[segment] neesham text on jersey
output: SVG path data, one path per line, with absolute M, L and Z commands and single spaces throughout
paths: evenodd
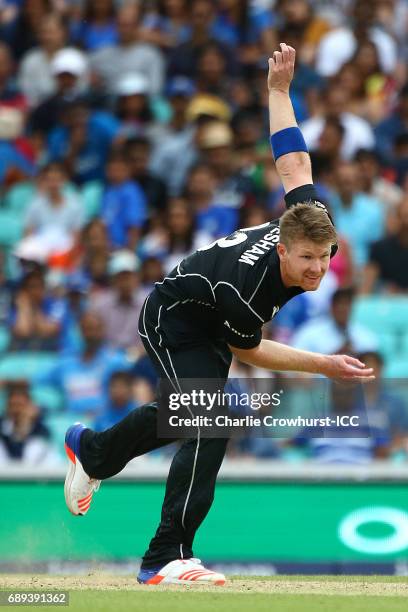
M 259 259 L 259 256 L 263 255 L 279 242 L 280 231 L 278 226 L 273 229 L 263 236 L 263 238 L 255 243 L 249 248 L 242 253 L 238 261 L 244 263 L 248 265 L 253 266 L 255 262 Z
M 258 241 L 242 253 L 238 261 L 253 266 L 254 262 L 258 260 L 260 255 L 263 255 L 279 242 L 280 232 L 280 227 L 273 227 Z M 239 229 L 235 231 L 232 235 L 217 240 L 208 245 L 202 247 L 197 251 L 206 251 L 212 248 L 216 245 L 222 248 L 226 248 L 234 246 L 248 239 L 246 232 L 262 228 L 270 225 L 270 221 L 263 224 L 249 228 Z

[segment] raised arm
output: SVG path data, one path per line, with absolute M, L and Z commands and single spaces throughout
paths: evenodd
M 290 85 L 293 78 L 295 62 L 296 50 L 282 42 L 280 46 L 281 50 L 274 52 L 273 57 L 269 59 L 268 87 L 269 93 L 269 108 L 271 143 L 276 163 L 276 167 L 286 193 L 303 186 L 313 183 L 310 157 L 300 131 L 297 124 L 289 94 Z

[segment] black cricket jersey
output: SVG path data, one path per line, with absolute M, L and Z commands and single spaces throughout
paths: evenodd
M 164 342 L 170 347 L 176 347 L 201 338 L 224 340 L 228 344 L 240 348 L 253 348 L 261 342 L 261 326 L 271 319 L 288 300 L 304 291 L 298 287 L 285 288 L 282 281 L 276 245 L 279 240 L 279 221 L 272 221 L 257 227 L 242 229 L 199 250 L 182 261 L 163 281 L 156 283 L 156 289 L 160 295 L 163 305 L 158 326 Z
M 261 341 L 263 324 L 271 320 L 275 315 L 290 299 L 304 291 L 299 287 L 285 287 L 280 274 L 280 262 L 276 248 L 279 238 L 279 219 L 255 227 L 240 229 L 225 238 L 219 239 L 184 259 L 169 275 L 155 285 L 161 304 L 156 329 L 160 335 L 162 346 L 174 349 L 205 340 L 216 342 L 220 341 L 235 347 L 247 349 L 256 347 Z M 285 199 L 288 207 L 299 201 L 323 208 L 328 215 L 326 207 L 317 200 L 313 185 L 306 185 L 286 194 Z M 337 249 L 337 245 L 332 246 L 332 257 Z

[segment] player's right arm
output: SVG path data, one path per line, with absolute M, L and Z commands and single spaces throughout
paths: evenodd
M 314 374 L 320 374 L 335 379 L 353 379 L 363 381 L 375 379 L 372 368 L 366 368 L 365 364 L 355 358 L 345 355 L 328 355 L 300 350 L 272 341 L 264 339 L 255 348 L 245 349 L 234 347 L 230 345 L 230 349 L 238 360 L 253 366 L 274 371 L 285 371 L 306 372 Z
M 301 202 L 311 203 L 324 209 L 333 222 L 324 204 L 318 201 L 317 193 L 313 183 L 311 161 L 303 136 L 297 124 L 289 94 L 289 90 L 294 73 L 296 50 L 284 43 L 280 43 L 281 50 L 274 52 L 273 57 L 269 59 L 268 86 L 269 98 L 270 135 L 272 151 L 275 161 L 276 167 L 285 191 L 285 200 L 287 208 Z M 332 248 L 332 256 L 337 252 L 337 245 Z
M 291 141 L 295 145 L 297 139 L 302 137 L 297 124 L 289 94 L 290 85 L 293 78 L 296 53 L 295 49 L 281 42 L 280 46 L 281 50 L 274 52 L 273 57 L 269 59 L 269 69 L 268 78 L 270 130 L 272 149 L 276 143 L 276 152 L 279 156 L 275 155 L 276 167 L 286 193 L 303 186 L 313 184 L 310 156 L 306 150 L 297 150 L 282 154 L 283 150 L 291 149 Z M 293 130 L 286 131 L 289 127 Z

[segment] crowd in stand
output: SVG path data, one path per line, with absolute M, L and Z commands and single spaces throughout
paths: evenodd
M 247 437 L 242 443 L 231 443 L 230 455 L 280 458 L 300 452 L 321 461 L 366 462 L 378 458 L 408 455 L 408 408 L 400 397 L 384 389 L 380 373 L 390 358 L 381 336 L 351 317 L 353 301 L 360 296 L 405 296 L 408 288 L 408 0 L 50 0 L 4 0 L 0 5 L 0 320 L 2 352 L 0 359 L 4 409 L 0 421 L 0 464 L 9 459 L 53 463 L 58 453 L 54 448 L 53 425 L 60 412 L 104 430 L 155 395 L 156 376 L 138 335 L 138 316 L 146 295 L 185 255 L 239 228 L 260 224 L 279 216 L 284 209 L 283 192 L 270 152 L 266 79 L 267 58 L 282 40 L 297 49 L 297 64 L 291 94 L 296 116 L 310 150 L 318 193 L 331 209 L 339 234 L 339 251 L 318 293 L 297 296 L 264 331 L 268 336 L 307 350 L 361 354 L 376 366 L 380 379 L 364 398 L 374 423 L 366 439 L 312 440 L 301 431 L 287 444 Z M 9 357 L 30 355 L 51 357 L 28 376 L 23 366 L 8 377 L 1 368 Z M 333 410 L 350 409 L 362 399 L 332 388 Z M 54 389 L 61 401 L 55 411 L 35 400 L 36 388 Z M 401 341 L 408 379 L 408 334 Z M 256 374 L 235 363 L 237 377 Z

